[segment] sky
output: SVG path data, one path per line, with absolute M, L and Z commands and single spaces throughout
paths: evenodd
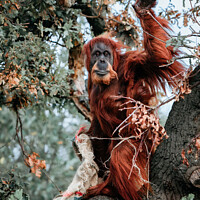
M 174 1 L 170 1 L 175 5 L 175 10 L 179 10 L 181 13 L 184 10 L 188 10 L 188 8 L 191 8 L 190 2 L 189 0 L 185 0 L 185 7 L 183 7 L 183 0 L 172 0 Z M 186 35 L 191 33 L 189 27 L 181 27 L 181 29 L 176 25 L 172 25 L 172 28 L 174 32 L 176 35 L 180 32 L 182 35 Z M 162 9 L 167 8 L 170 2 L 169 0 L 159 0 L 156 8 L 156 12 L 157 12 Z M 193 41 L 193 43 L 191 43 L 191 46 L 197 46 L 197 44 L 200 44 L 200 37 L 193 37 L 189 39 Z M 162 113 L 163 111 L 166 115 L 168 113 L 171 108 L 172 104 L 171 102 L 171 104 L 167 104 L 167 105 L 162 107 Z M 200 27 L 196 24 L 189 23 L 191 24 L 189 24 L 195 31 L 199 31 Z M 196 1 L 197 0 L 192 0 L 194 1 L 191 1 L 193 6 Z M 183 49 L 183 51 L 187 52 L 187 49 Z M 185 61 L 186 65 L 189 62 Z M 183 24 L 182 21 L 181 23 Z M 200 6 L 200 3 L 199 4 Z
M 158 11 L 162 9 L 163 7 L 163 9 L 168 7 L 168 6 L 172 1 L 172 3 L 175 7 L 174 10 L 179 10 L 181 12 L 185 10 L 187 10 L 191 8 L 190 2 L 189 0 L 185 0 L 185 8 L 183 5 L 183 0 L 158 0 L 158 3 L 156 7 L 156 11 Z M 173 26 L 173 30 L 178 33 L 179 32 L 186 34 L 187 34 L 191 33 L 188 27 L 182 27 L 180 30 L 177 26 Z M 195 30 L 199 31 L 199 27 L 195 24 L 196 25 L 190 24 Z M 193 0 L 191 1 L 193 6 L 196 1 L 197 0 Z M 199 4 L 200 6 L 200 1 Z

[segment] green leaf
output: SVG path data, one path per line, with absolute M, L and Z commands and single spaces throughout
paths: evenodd
M 182 198 L 180 199 L 183 200 L 192 200 L 196 197 L 195 196 L 194 194 L 189 194 L 189 195 Z
M 14 194 L 9 197 L 9 200 L 23 200 L 23 195 L 22 197 L 23 191 L 22 189 L 17 189 L 19 190 L 16 190 Z

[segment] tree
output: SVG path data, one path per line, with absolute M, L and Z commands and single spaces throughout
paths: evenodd
M 200 66 L 194 70 L 193 75 L 191 75 L 190 84 L 192 88 L 192 92 L 183 99 L 178 102 L 174 103 L 172 110 L 169 116 L 165 127 L 169 137 L 166 141 L 165 139 L 158 148 L 152 160 L 151 167 L 152 168 L 151 173 L 152 186 L 155 193 L 154 197 L 151 199 L 181 199 L 181 197 L 186 196 L 190 194 L 195 194 L 196 199 L 200 199 L 200 191 L 199 182 L 200 178 L 199 174 L 200 168 L 199 158 L 200 148 L 199 144 L 200 138 L 199 139 L 200 127 L 200 104 L 199 106 L 200 99 L 199 80 L 200 72 L 199 74 Z
M 139 40 L 138 25 L 131 11 L 131 1 L 116 1 L 56 0 L 1 0 L 0 5 L 0 109 L 1 118 L 0 153 L 1 178 L 0 185 L 1 190 L 0 197 L 3 199 L 23 196 L 24 199 L 29 198 L 27 194 L 33 199 L 50 199 L 69 183 L 79 162 L 74 156 L 69 140 L 73 138 L 73 133 L 77 131 L 77 126 L 86 122 L 83 118 L 90 121 L 91 117 L 89 111 L 87 93 L 85 87 L 83 60 L 81 56 L 81 47 L 88 38 L 99 35 L 108 30 L 110 31 L 111 35 L 136 48 L 142 48 Z M 197 195 L 198 191 L 198 179 L 194 182 L 195 174 L 191 177 L 193 165 L 200 166 L 197 162 L 193 163 L 193 156 L 199 155 L 199 126 L 191 123 L 199 120 L 198 91 L 199 85 L 196 76 L 191 76 L 192 93 L 179 102 L 175 104 L 166 125 L 166 129 L 170 137 L 159 146 L 152 161 L 151 181 L 158 187 L 161 183 L 162 188 L 152 187 L 158 197 L 165 195 L 167 186 L 172 186 L 179 181 L 180 187 L 169 189 L 169 195 L 174 195 L 174 200 L 190 193 Z M 187 35 L 172 36 L 166 45 L 172 45 L 176 48 L 181 47 L 187 48 L 189 53 L 183 55 L 177 59 L 190 59 L 189 65 L 192 69 L 199 64 L 199 44 L 191 46 L 189 39 L 193 37 L 199 38 L 199 30 L 191 27 L 191 33 Z M 183 25 L 187 27 L 190 22 L 199 26 L 199 8 L 198 0 L 190 1 L 191 7 L 180 14 L 171 4 L 167 9 L 159 13 L 173 23 L 178 23 L 178 19 L 183 18 Z M 178 98 L 185 95 L 184 86 L 188 86 L 186 78 L 184 82 L 179 84 L 173 98 Z M 172 149 L 179 157 L 174 161 L 167 150 L 171 144 L 175 144 L 178 140 L 177 148 Z M 183 123 L 192 125 L 187 129 L 189 133 L 192 126 L 193 132 L 186 136 L 187 132 L 185 127 L 183 137 L 178 137 Z M 179 176 L 175 177 L 174 166 L 188 175 L 182 180 Z M 165 164 L 168 173 L 172 175 L 167 177 L 163 176 L 165 167 L 159 166 L 157 162 Z M 117 4 L 123 7 L 122 11 L 114 12 Z M 181 119 L 179 108 L 183 112 L 187 119 Z M 29 170 L 42 178 L 39 179 L 28 173 Z M 181 196 L 176 197 L 176 189 Z M 185 178 L 189 182 L 186 187 Z M 189 189 L 186 193 L 183 187 Z M 172 130 L 178 132 L 172 134 Z M 163 159 L 169 157 L 168 161 Z M 190 77 L 189 71 L 187 75 Z

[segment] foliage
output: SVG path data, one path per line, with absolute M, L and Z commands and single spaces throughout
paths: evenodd
M 9 178 L 1 178 L 0 183 L 0 198 L 3 200 L 28 200 L 30 199 L 28 195 L 25 192 L 23 188 L 27 187 L 26 186 L 26 185 L 22 183 L 18 183 L 16 179 L 15 174 L 12 172 L 9 173 Z
M 53 41 L 53 37 L 62 38 L 62 44 L 69 49 L 69 48 L 73 47 L 73 41 L 80 41 L 80 27 L 75 20 L 74 22 L 72 17 L 78 13 L 69 9 L 63 9 L 52 0 L 42 1 L 3 0 L 0 5 L 0 22 L 1 26 L 0 31 L 0 91 L 0 104 L 6 105 L 11 104 L 12 107 L 22 108 L 36 103 L 45 96 L 68 96 L 70 91 L 69 84 L 70 79 L 66 78 L 72 73 L 65 68 L 58 69 L 55 65 L 56 61 L 55 52 L 56 49 L 51 47 L 50 41 Z
M 29 167 L 31 168 L 31 173 L 35 174 L 36 176 L 40 178 L 41 176 L 41 171 L 42 169 L 46 169 L 46 165 L 45 160 L 41 160 L 37 159 L 37 157 L 41 157 L 36 153 L 34 151 L 31 155 L 27 155 L 29 156 L 25 159 L 25 164 Z
M 54 195 L 58 193 L 50 180 L 57 178 L 57 185 L 61 187 L 67 184 L 70 180 L 59 181 L 64 177 L 71 177 L 78 161 L 73 159 L 74 155 L 69 137 L 73 138 L 72 134 L 76 131 L 76 126 L 82 119 L 73 115 L 77 114 L 76 108 L 71 108 L 73 105 L 69 100 L 73 70 L 69 70 L 66 58 L 68 55 L 68 50 L 73 47 L 74 43 L 80 40 L 80 27 L 75 17 L 79 11 L 69 8 L 64 8 L 53 0 L 40 1 L 22 0 L 4 0 L 0 2 L 0 92 L 1 122 L 2 134 L 0 135 L 1 151 L 0 163 L 1 167 L 1 173 L 6 174 L 5 169 L 13 169 L 17 171 L 22 179 L 22 173 L 25 182 L 30 184 L 26 188 L 32 199 L 52 199 Z M 46 161 L 47 168 L 45 173 L 52 173 L 50 179 L 42 173 L 41 180 L 35 179 L 31 174 L 27 174 L 29 169 L 25 166 L 20 150 L 23 145 L 24 149 L 23 154 L 30 155 L 35 152 Z M 66 128 L 63 121 L 69 118 L 76 118 L 75 122 L 70 122 L 70 129 Z M 36 166 L 32 166 L 31 159 L 26 163 L 33 172 L 41 173 Z M 23 132 L 18 132 L 15 126 L 18 116 L 21 127 Z M 9 110 L 1 106 L 6 106 L 13 109 L 15 112 Z M 63 168 L 62 172 L 57 170 L 57 165 Z M 58 45 L 62 47 L 62 51 L 58 49 Z M 65 58 L 60 52 L 65 53 Z M 24 160 L 29 159 L 25 155 Z M 20 133 L 22 137 L 18 140 Z M 27 110 L 19 110 L 23 108 Z M 55 38 L 58 39 L 55 43 Z M 43 192 L 40 191 L 43 187 Z
M 170 46 L 170 45 L 174 46 L 174 50 L 176 50 L 181 47 L 184 48 L 185 55 L 179 58 L 177 58 L 181 60 L 190 58 L 189 63 L 195 67 L 196 66 L 200 63 L 200 45 L 198 41 L 199 33 L 199 25 L 200 27 L 199 18 L 200 8 L 198 0 L 193 1 L 189 0 L 187 3 L 190 5 L 187 8 L 185 0 L 183 0 L 183 5 L 184 9 L 182 9 L 182 11 L 176 9 L 173 3 L 170 3 L 168 7 L 166 9 L 162 9 L 162 11 L 158 14 L 165 18 L 172 24 L 179 27 L 179 29 L 183 28 L 184 27 L 188 27 L 190 33 L 186 34 L 181 34 L 181 32 L 180 32 L 176 35 L 170 35 L 170 39 L 167 42 L 166 46 Z M 196 38 L 196 42 L 194 42 L 194 38 Z
M 183 200 L 193 200 L 195 196 L 193 195 L 195 194 L 189 194 L 189 195 L 182 198 L 180 199 Z
M 84 119 L 77 115 L 77 112 L 69 98 L 71 91 L 71 85 L 73 70 L 69 70 L 67 57 L 69 49 L 73 47 L 75 43 L 80 42 L 80 26 L 77 22 L 76 16 L 79 11 L 71 8 L 64 8 L 53 0 L 40 1 L 22 0 L 4 0 L 0 2 L 0 109 L 0 122 L 1 126 L 0 145 L 1 156 L 0 157 L 1 173 L 0 178 L 7 174 L 7 169 L 13 169 L 25 183 L 29 183 L 26 187 L 26 193 L 29 193 L 31 199 L 52 199 L 54 195 L 59 192 L 54 186 L 52 181 L 56 181 L 57 187 L 65 188 L 74 173 L 78 160 L 74 155 L 71 145 L 71 140 L 78 124 Z M 46 169 L 39 179 L 29 174 L 29 170 L 25 165 L 23 159 L 28 159 L 22 155 L 18 141 L 24 148 L 24 154 L 31 154 L 35 151 L 46 163 Z M 16 120 L 19 116 L 23 132 L 17 133 Z M 17 187 L 16 191 L 11 198 L 20 196 L 22 189 Z M 29 159 L 30 170 L 34 171 L 33 168 Z M 10 111 L 4 107 L 14 108 Z M 35 171 L 38 175 L 38 169 L 36 166 Z M 22 137 L 18 140 L 20 133 Z M 63 170 L 56 170 L 61 167 Z
M 82 117 L 77 112 L 75 108 L 71 108 L 68 112 L 63 108 L 59 113 L 56 110 L 52 111 L 51 108 L 42 110 L 39 106 L 37 106 L 22 112 L 21 111 L 21 116 L 23 124 L 23 129 L 25 148 L 26 152 L 31 152 L 35 151 L 39 154 L 41 159 L 46 161 L 46 169 L 41 175 L 40 179 L 31 174 L 29 169 L 25 166 L 19 145 L 15 140 L 15 114 L 4 107 L 0 112 L 1 116 L 0 121 L 1 130 L 0 141 L 0 178 L 7 174 L 7 169 L 13 169 L 18 176 L 26 184 L 25 191 L 33 199 L 52 199 L 55 195 L 59 193 L 50 180 L 44 173 L 46 173 L 56 184 L 61 189 L 66 189 L 66 186 L 69 184 L 76 169 L 79 164 L 79 160 L 75 157 L 71 142 L 76 132 L 78 125 L 85 123 Z

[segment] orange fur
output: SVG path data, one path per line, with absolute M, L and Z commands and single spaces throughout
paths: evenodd
M 86 66 L 89 73 L 88 82 L 88 91 L 90 99 L 90 106 L 93 118 L 90 128 L 87 135 L 102 138 L 127 137 L 137 135 L 133 124 L 124 128 L 121 132 L 116 131 L 113 135 L 114 130 L 134 110 L 120 110 L 122 104 L 126 102 L 125 97 L 130 97 L 145 104 L 150 104 L 152 99 L 156 97 L 157 90 L 161 88 L 165 90 L 165 86 L 166 80 L 170 86 L 175 86 L 172 77 L 181 78 L 184 67 L 177 61 L 168 66 L 160 67 L 162 65 L 167 64 L 170 59 L 178 55 L 178 52 L 174 52 L 172 47 L 166 47 L 164 42 L 169 38 L 166 33 L 149 14 L 140 17 L 142 28 L 155 37 L 150 36 L 144 32 L 144 51 L 129 51 L 122 55 L 121 50 L 125 46 L 106 37 L 96 37 L 83 47 L 83 52 L 86 56 Z M 147 132 L 145 136 L 137 139 L 130 139 L 123 142 L 120 140 L 103 140 L 93 139 L 92 142 L 94 150 L 95 160 L 100 169 L 99 176 L 104 178 L 104 182 L 95 187 L 89 189 L 86 197 L 101 194 L 118 197 L 127 200 L 137 200 L 142 199 L 142 197 L 150 187 L 148 182 L 149 152 L 152 152 L 152 140 L 150 140 L 151 134 Z M 113 51 L 114 61 L 112 68 L 117 75 L 105 82 L 97 81 L 89 67 L 90 63 L 91 53 L 94 43 L 102 42 L 111 47 Z M 169 28 L 166 20 L 156 17 L 151 9 L 151 13 L 165 28 Z M 125 104 L 127 107 L 131 105 Z
M 92 75 L 91 78 L 93 84 L 98 84 L 102 83 L 108 85 L 109 85 L 112 80 L 114 79 L 118 79 L 117 73 L 113 70 L 112 66 L 108 63 L 108 69 L 106 69 L 110 72 L 109 73 L 102 77 L 100 77 L 95 73 L 93 72 L 96 70 L 98 70 L 98 68 L 96 64 L 96 62 L 92 69 L 91 74 Z

